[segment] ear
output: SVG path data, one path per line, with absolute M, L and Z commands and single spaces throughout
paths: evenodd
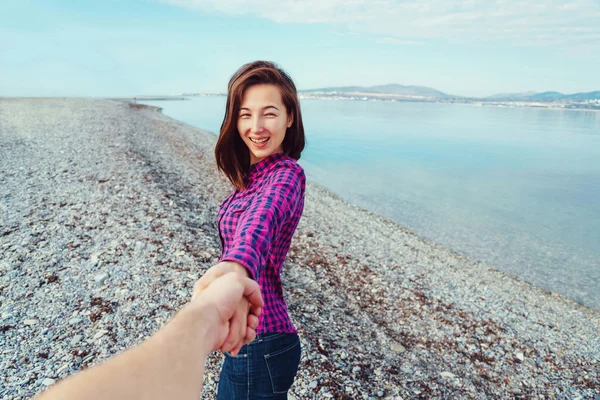
M 294 118 L 293 113 L 290 113 L 288 117 L 288 121 L 287 128 L 290 128 L 294 121 Z

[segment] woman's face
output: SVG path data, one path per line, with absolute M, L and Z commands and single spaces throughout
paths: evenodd
M 273 154 L 283 152 L 282 145 L 287 129 L 293 124 L 293 117 L 289 115 L 283 103 L 280 91 L 277 86 L 269 84 L 258 84 L 245 89 L 238 117 L 237 126 L 241 138 L 249 149 L 251 165 L 256 163 Z

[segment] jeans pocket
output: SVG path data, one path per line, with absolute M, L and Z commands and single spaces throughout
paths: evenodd
M 298 370 L 301 354 L 300 340 L 297 336 L 294 343 L 282 349 L 269 354 L 264 355 L 265 360 L 274 393 L 285 393 L 291 388 Z
M 225 357 L 220 380 L 224 380 L 232 384 L 241 384 L 246 385 L 248 377 L 248 365 L 249 361 L 247 353 L 241 353 L 233 357 L 230 353 L 224 353 Z

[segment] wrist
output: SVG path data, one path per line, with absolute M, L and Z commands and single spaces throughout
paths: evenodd
M 225 261 L 222 263 L 226 263 L 232 272 L 236 272 L 244 277 L 251 277 L 251 275 L 247 268 L 241 264 L 237 262 L 233 261 Z
M 200 356 L 206 357 L 215 349 L 218 341 L 218 316 L 215 308 L 203 303 L 192 302 L 183 307 L 179 313 L 175 316 L 171 322 L 173 331 L 178 331 L 185 335 L 187 333 L 192 341 L 194 349 L 199 352 Z

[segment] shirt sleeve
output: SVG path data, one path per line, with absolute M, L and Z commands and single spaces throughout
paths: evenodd
M 250 273 L 252 278 L 256 280 L 266 265 L 268 257 L 272 249 L 273 241 L 278 235 L 284 223 L 295 210 L 300 199 L 303 173 L 302 169 L 297 167 L 284 165 L 275 169 L 262 191 L 256 195 L 251 204 L 243 213 L 238 222 L 234 238 L 233 244 L 220 260 L 237 262 L 245 266 Z

